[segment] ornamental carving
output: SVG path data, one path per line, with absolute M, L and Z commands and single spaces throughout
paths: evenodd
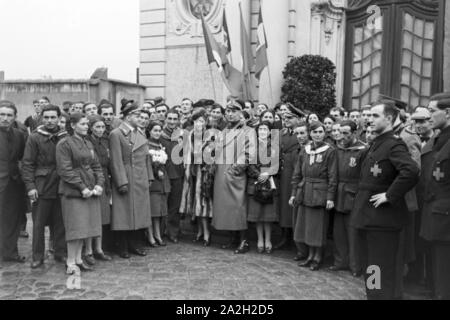
M 203 36 L 201 21 L 201 15 L 205 16 L 205 20 L 209 25 L 213 33 L 217 33 L 221 31 L 222 23 L 222 16 L 224 4 L 224 0 L 170 0 L 168 11 L 168 31 L 180 36 L 185 35 L 189 35 L 192 37 L 199 37 Z

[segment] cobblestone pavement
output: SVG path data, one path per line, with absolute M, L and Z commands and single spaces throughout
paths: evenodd
M 334 273 L 325 270 L 314 272 L 298 267 L 292 259 L 293 253 L 284 251 L 270 255 L 259 255 L 253 251 L 245 255 L 234 255 L 232 251 L 221 250 L 217 244 L 207 248 L 192 244 L 186 239 L 177 245 L 170 244 L 166 247 L 149 250 L 147 258 L 132 256 L 131 260 L 124 260 L 114 255 L 113 263 L 97 262 L 96 271 L 91 273 L 81 273 L 81 289 L 70 290 L 67 285 L 69 278 L 65 274 L 65 266 L 55 263 L 52 257 L 46 260 L 44 268 L 31 270 L 29 259 L 26 264 L 4 263 L 0 271 L 0 300 L 11 299 L 77 299 L 96 300 L 103 299 L 198 300 L 208 300 L 213 299 L 224 300 L 308 300 L 317 299 L 334 300 L 365 299 L 363 280 L 353 278 L 348 272 Z M 31 240 L 20 239 L 20 253 L 30 257 Z

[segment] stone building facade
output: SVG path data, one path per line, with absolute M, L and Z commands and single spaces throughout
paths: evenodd
M 146 86 L 146 97 L 165 96 L 170 104 L 177 104 L 182 97 L 196 98 L 215 97 L 217 101 L 223 102 L 228 94 L 214 66 L 212 72 L 208 67 L 198 7 L 201 6 L 206 14 L 205 19 L 219 42 L 223 40 L 222 19 L 225 10 L 228 22 L 232 51 L 230 61 L 239 70 L 242 66 L 240 47 L 240 24 L 239 5 L 241 5 L 247 30 L 250 35 L 254 53 L 256 49 L 258 14 L 261 6 L 267 35 L 269 67 L 270 73 L 266 69 L 259 84 L 259 101 L 274 104 L 279 100 L 283 78 L 282 71 L 290 58 L 307 54 L 316 54 L 325 56 L 335 63 L 337 70 L 337 100 L 339 105 L 348 108 L 357 108 L 373 99 L 379 92 L 399 97 L 409 102 L 411 106 L 425 104 L 432 93 L 450 89 L 450 2 L 441 0 L 241 0 L 140 0 L 140 61 L 140 83 Z

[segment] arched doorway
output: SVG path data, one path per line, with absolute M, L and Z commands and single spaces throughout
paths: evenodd
M 431 95 L 442 90 L 443 74 L 444 8 L 444 0 L 416 0 L 412 1 L 398 0 L 350 0 L 347 12 L 344 99 L 344 106 L 348 108 L 359 108 L 374 101 L 380 93 L 399 98 L 406 102 L 412 107 L 420 105 L 426 105 Z M 369 18 L 373 16 L 374 12 L 367 12 L 370 5 L 377 5 L 380 13 L 379 22 L 379 27 L 375 28 L 368 27 Z

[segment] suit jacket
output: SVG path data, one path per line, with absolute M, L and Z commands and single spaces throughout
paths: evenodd
M 20 176 L 19 163 L 22 160 L 25 146 L 25 138 L 23 134 L 20 130 L 11 127 L 7 129 L 0 129 L 0 193 L 2 193 L 5 189 L 8 184 L 10 179 L 16 180 L 20 180 Z
M 412 189 L 418 181 L 420 170 L 416 162 L 413 161 L 406 145 L 400 138 L 391 131 L 377 137 L 366 154 L 361 169 L 360 182 L 352 214 L 351 223 L 354 227 L 363 229 L 399 230 L 408 224 L 409 215 L 405 197 L 406 193 Z M 370 201 L 372 195 L 386 193 L 388 203 L 384 204 L 376 209 Z
M 22 168 L 22 176 L 28 192 L 32 190 L 37 190 L 40 198 L 47 199 L 55 199 L 58 197 L 59 177 L 56 168 L 56 147 L 57 143 L 67 136 L 67 132 L 64 131 L 53 134 L 49 133 L 45 129 L 40 127 L 34 132 L 30 136 L 26 144 Z

